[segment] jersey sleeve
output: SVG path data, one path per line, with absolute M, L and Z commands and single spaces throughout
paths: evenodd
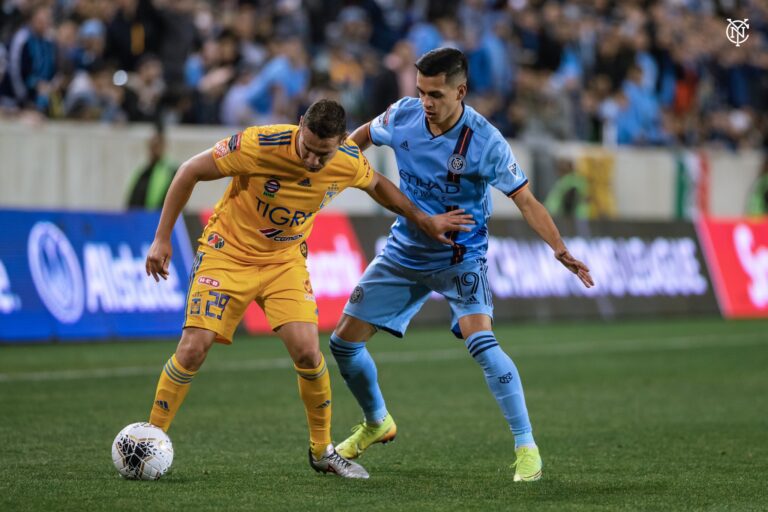
M 364 189 L 369 186 L 373 178 L 374 171 L 366 157 L 360 151 L 358 162 L 357 171 L 350 186 L 355 188 Z
M 402 98 L 388 107 L 385 111 L 370 122 L 369 127 L 369 132 L 371 140 L 375 145 L 380 146 L 382 145 L 391 146 L 393 134 L 395 130 L 395 120 L 398 112 L 409 98 Z
M 216 166 L 223 175 L 228 176 L 251 174 L 257 168 L 259 148 L 257 135 L 258 131 L 257 127 L 251 127 L 241 132 L 233 135 L 216 143 L 216 145 L 211 149 Z
M 502 192 L 510 198 L 514 196 L 528 185 L 528 180 L 507 142 L 499 135 L 490 139 L 481 160 L 481 171 L 491 185 Z

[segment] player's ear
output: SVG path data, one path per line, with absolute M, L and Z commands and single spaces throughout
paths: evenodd
M 463 100 L 465 97 L 467 93 L 468 87 L 467 89 L 467 84 L 468 83 L 464 82 L 460 84 L 459 85 L 457 89 L 457 100 Z

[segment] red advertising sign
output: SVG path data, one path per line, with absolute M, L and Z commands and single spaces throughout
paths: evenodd
M 307 243 L 309 249 L 307 262 L 312 286 L 319 310 L 319 329 L 324 330 L 332 330 L 341 316 L 344 305 L 357 284 L 366 266 L 367 262 L 349 218 L 343 213 L 329 211 L 320 213 L 315 219 L 314 227 Z M 243 321 L 244 328 L 250 333 L 271 333 L 263 311 L 253 302 L 246 311 Z M 203 225 L 207 223 L 211 211 L 201 214 Z
M 747 317 L 768 317 L 768 218 L 756 219 L 718 219 L 704 218 L 697 223 L 697 229 L 714 283 L 718 300 L 722 314 L 728 318 Z

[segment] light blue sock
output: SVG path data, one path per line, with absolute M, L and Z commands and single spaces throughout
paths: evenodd
M 334 332 L 330 338 L 330 349 L 338 365 L 342 376 L 363 410 L 367 422 L 379 422 L 387 416 L 387 410 L 378 383 L 376 366 L 366 347 L 366 342 L 350 342 L 342 340 Z
M 492 331 L 478 331 L 465 340 L 465 345 L 474 359 L 478 362 L 483 370 L 486 381 L 514 435 L 516 448 L 522 446 L 531 446 L 535 445 L 530 422 L 525 402 L 524 394 L 518 371 L 511 359 L 500 347 Z

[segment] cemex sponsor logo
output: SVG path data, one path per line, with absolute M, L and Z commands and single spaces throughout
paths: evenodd
M 272 228 L 264 228 L 258 230 L 262 236 L 277 242 L 284 242 L 297 240 L 303 237 L 303 234 L 286 235 L 282 235 L 284 230 Z
M 719 304 L 724 317 L 768 317 L 768 219 L 743 219 L 727 220 L 703 219 L 696 225 L 699 233 L 716 289 Z
M 128 243 L 118 243 L 116 255 L 108 243 L 96 242 L 84 242 L 82 249 L 82 264 L 66 235 L 53 223 L 44 221 L 36 223 L 32 228 L 28 240 L 28 260 L 33 281 L 38 294 L 49 312 L 63 324 L 71 324 L 79 321 L 87 309 L 89 313 L 111 313 L 177 311 L 182 309 L 184 304 L 184 294 L 181 290 L 177 271 L 171 262 L 168 279 L 165 285 L 158 287 L 152 279 L 147 279 L 145 269 L 145 257 L 148 247 L 135 256 Z
M 7 271 L 1 259 L 0 261 L 0 314 L 8 314 L 21 309 L 22 305 L 20 297 L 13 293 L 10 280 Z

